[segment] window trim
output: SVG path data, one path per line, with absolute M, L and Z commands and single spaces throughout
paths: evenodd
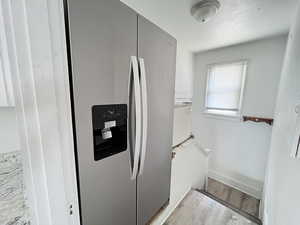
M 8 44 L 6 35 L 7 31 L 6 32 L 7 27 L 6 27 L 2 16 L 0 19 L 0 24 L 2 27 L 2 29 L 0 29 L 0 62 L 1 66 L 0 67 L 2 74 L 0 75 L 2 78 L 4 88 L 3 93 L 4 91 L 4 96 L 0 96 L 0 98 L 4 99 L 5 103 L 0 105 L 1 109 L 3 107 L 15 107 L 15 102 L 12 83 L 12 76 L 8 52 Z
M 245 90 L 246 79 L 248 71 L 249 61 L 250 60 L 244 59 L 240 59 L 242 60 L 237 60 L 225 62 L 215 63 L 208 64 L 206 70 L 206 83 L 205 92 L 204 105 L 204 109 L 203 113 L 207 115 L 225 118 L 240 118 L 242 115 L 243 102 Z M 207 108 L 206 103 L 207 105 L 208 91 L 208 87 L 210 76 L 211 69 L 216 66 L 229 65 L 234 65 L 237 64 L 241 64 L 244 66 L 244 70 L 242 76 L 242 81 L 240 94 L 240 98 L 238 108 L 238 110 L 234 110 L 216 109 L 211 109 Z M 236 111 L 236 113 L 233 112 Z

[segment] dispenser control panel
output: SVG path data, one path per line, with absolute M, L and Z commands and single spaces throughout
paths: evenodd
M 94 148 L 94 160 L 97 161 L 102 159 L 124 151 L 127 149 L 127 104 L 114 104 L 112 105 L 96 105 L 92 107 L 93 136 Z

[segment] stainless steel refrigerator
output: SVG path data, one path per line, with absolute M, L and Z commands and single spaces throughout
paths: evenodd
M 65 0 L 66 31 L 69 63 L 74 134 L 75 140 L 79 197 L 82 225 L 145 225 L 168 203 L 170 194 L 171 158 L 171 152 L 173 121 L 174 87 L 176 51 L 176 40 L 167 33 L 117 0 Z

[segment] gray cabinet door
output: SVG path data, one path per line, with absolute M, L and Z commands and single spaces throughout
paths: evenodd
M 79 187 L 82 221 L 82 225 L 136 225 L 136 181 L 131 179 L 130 150 L 125 151 L 98 161 L 94 161 L 93 145 L 92 112 L 92 105 L 115 104 L 128 104 L 128 88 L 130 56 L 137 55 L 137 14 L 117 0 L 69 0 L 69 17 L 72 69 L 73 99 L 77 149 L 77 162 L 79 178 Z
M 174 95 L 175 75 L 176 47 L 176 40 L 141 16 L 138 17 L 138 57 L 144 58 L 146 74 L 148 103 L 148 125 L 147 148 L 143 173 L 137 179 L 138 185 L 137 210 L 138 225 L 144 225 L 157 213 L 164 204 L 168 203 L 170 192 L 171 160 L 173 121 Z

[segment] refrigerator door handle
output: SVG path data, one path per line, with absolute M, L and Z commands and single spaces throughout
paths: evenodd
M 137 176 L 139 163 L 140 154 L 141 140 L 141 131 L 142 127 L 141 120 L 142 122 L 141 113 L 141 90 L 140 85 L 139 74 L 138 61 L 136 56 L 131 56 L 130 66 L 129 77 L 129 104 L 131 101 L 131 91 L 132 83 L 131 85 L 132 77 L 133 75 L 133 77 L 134 99 L 135 97 L 135 131 L 134 148 L 134 152 L 131 151 L 131 154 L 133 154 L 133 157 L 131 161 L 133 163 L 132 168 L 132 175 L 130 179 L 135 180 Z M 131 128 L 129 133 L 131 134 Z M 133 137 L 129 137 L 131 141 L 131 139 Z M 133 148 L 133 145 L 129 147 Z
M 145 63 L 143 58 L 139 58 L 140 74 L 141 83 L 142 99 L 142 131 L 141 158 L 140 164 L 139 175 L 142 175 L 144 168 L 146 154 L 147 138 L 148 132 L 147 134 L 148 126 L 148 110 L 147 91 L 147 85 L 146 76 Z

